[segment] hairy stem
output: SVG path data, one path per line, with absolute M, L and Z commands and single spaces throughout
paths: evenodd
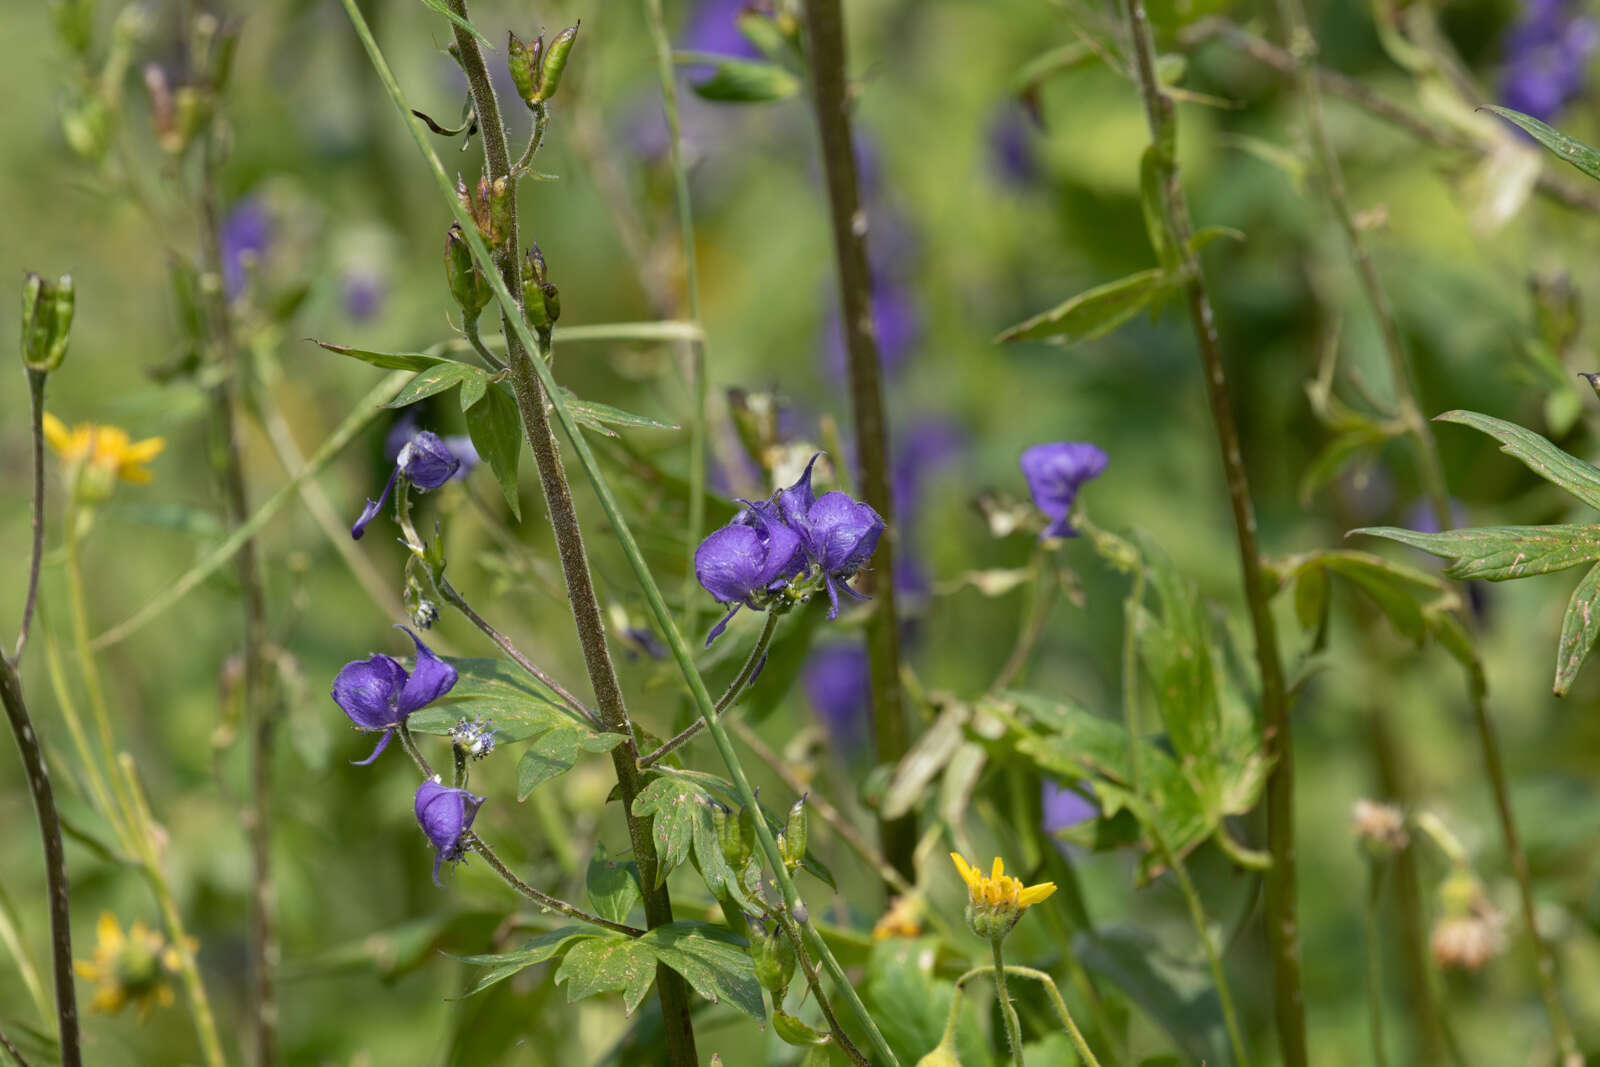
M 82 1062 L 71 943 L 70 900 L 60 822 L 43 752 L 24 700 L 20 676 L 13 662 L 0 653 L 0 696 L 19 751 L 35 810 L 44 856 L 48 894 L 59 1045 L 62 1067 L 78 1067 Z
M 848 359 L 851 400 L 863 498 L 884 520 L 886 530 L 875 551 L 874 570 L 863 580 L 864 590 L 878 600 L 865 625 L 869 658 L 876 759 L 881 764 L 897 764 L 908 749 L 910 734 L 901 686 L 899 634 L 892 575 L 899 531 L 895 523 L 889 483 L 889 443 L 883 399 L 882 371 L 873 319 L 871 276 L 866 250 L 866 220 L 860 201 L 850 122 L 843 18 L 840 0 L 805 0 L 804 7 L 810 52 L 811 80 L 827 187 L 837 266 L 841 319 Z M 879 822 L 883 853 L 903 876 L 913 880 L 917 831 L 915 814 Z
M 1087 1043 L 1072 1017 L 1061 993 L 1054 980 L 1048 973 L 1032 968 L 1015 965 L 1004 965 L 998 973 L 1006 975 L 1027 978 L 1041 984 L 1045 989 L 1057 1013 L 1062 1020 L 1079 1056 L 1087 1067 L 1101 1067 L 1100 1062 Z M 968 971 L 956 979 L 955 986 L 958 992 L 972 979 L 998 974 L 992 966 L 982 966 Z M 949 1022 L 947 1024 L 947 1033 L 953 1030 L 955 1017 L 955 1005 L 953 1001 Z
M 658 74 L 663 96 L 663 106 L 667 123 L 684 265 L 685 294 L 689 318 L 698 325 L 701 321 L 692 206 L 687 166 L 682 141 L 676 78 L 673 66 L 672 47 L 665 22 L 661 0 L 646 0 L 646 10 L 656 53 Z M 699 599 L 695 594 L 697 584 L 693 556 L 703 534 L 705 522 L 708 386 L 705 344 L 703 339 L 687 342 L 688 372 L 693 399 L 689 465 L 689 510 L 685 536 L 687 567 L 683 583 L 684 627 L 692 632 L 698 628 L 697 613 Z
M 719 699 L 713 710 L 720 715 L 737 700 L 748 686 L 764 661 L 781 614 L 769 610 L 762 630 L 739 672 Z M 704 720 L 697 719 L 694 723 L 639 760 L 639 767 L 646 768 L 686 743 L 699 733 L 705 726 Z
M 254 1060 L 258 1067 L 269 1067 L 276 1062 L 278 1016 L 274 976 L 279 956 L 271 862 L 271 761 L 274 727 L 267 689 L 265 590 L 256 540 L 248 536 L 234 559 L 243 612 L 242 685 L 243 720 L 251 737 L 249 803 L 242 817 L 250 842 L 253 890 L 250 909 Z M 210 289 L 208 324 L 222 376 L 211 397 L 223 445 L 223 476 L 228 524 L 236 531 L 250 519 L 249 497 L 244 468 L 240 405 L 247 371 L 239 355 L 223 275 L 218 194 L 221 146 L 214 130 L 203 139 L 199 210 L 202 253 L 206 272 L 217 282 Z
M 468 831 L 462 843 L 463 847 L 479 854 L 511 888 L 541 906 L 587 923 L 633 937 L 642 936 L 647 931 L 602 918 L 542 892 L 521 880 L 476 833 Z
M 1168 237 L 1180 260 L 1185 277 L 1186 303 L 1198 345 L 1206 390 L 1225 473 L 1260 676 L 1264 750 L 1272 766 L 1266 789 L 1268 844 L 1273 863 L 1267 877 L 1267 933 L 1274 964 L 1274 997 L 1283 1067 L 1306 1067 L 1308 1060 L 1298 925 L 1294 824 L 1294 762 L 1288 694 L 1270 604 L 1271 591 L 1264 579 L 1254 510 L 1211 302 L 1197 257 L 1190 245 L 1192 229 L 1175 153 L 1176 140 L 1174 108 L 1156 73 L 1153 35 L 1143 0 L 1122 0 L 1134 54 L 1136 78 L 1145 107 L 1161 185 L 1161 201 Z
M 992 939 L 991 943 L 994 963 L 992 973 L 1006 1029 L 1008 1045 L 1015 1067 L 1025 1067 L 1019 1020 L 1009 994 L 1006 979 L 1006 968 L 1003 958 L 1003 935 Z
M 32 461 L 32 479 L 31 545 L 25 601 L 17 638 L 11 659 L 19 665 L 36 605 L 43 549 L 45 496 L 43 420 L 45 391 L 48 372 L 30 369 L 27 372 L 30 396 L 30 418 Z
M 549 397 L 534 364 L 544 362 L 549 344 L 529 346 L 524 339 L 528 329 L 512 292 L 520 292 L 519 237 L 513 191 L 506 237 L 492 259 L 506 296 L 501 305 L 511 379 L 526 436 L 536 460 L 586 666 L 601 721 L 607 729 L 629 739 L 612 751 L 620 798 L 640 874 L 647 924 L 651 929 L 674 921 L 668 888 L 656 878 L 657 857 L 649 818 L 636 816 L 631 805 L 644 784 L 638 765 L 635 736 L 610 654 L 576 510 L 547 413 Z M 489 180 L 510 177 L 510 162 L 497 99 L 477 38 L 457 24 L 452 24 L 458 58 L 468 81 L 479 122 Z M 695 1067 L 697 1060 L 686 982 L 666 964 L 657 964 L 657 992 L 662 1007 L 668 1062 L 675 1067 Z M 450 0 L 450 9 L 464 21 L 467 17 L 466 0 Z
M 707 730 L 725 765 L 742 804 L 755 809 L 757 798 L 725 728 L 716 719 L 713 703 L 688 644 L 673 617 L 595 455 L 544 360 L 529 360 L 553 411 L 588 478 L 619 547 L 624 554 L 644 596 L 653 621 L 664 638 L 700 716 L 708 721 Z M 775 837 L 763 818 L 754 821 L 757 840 L 774 881 L 810 949 L 837 988 L 837 996 L 848 1005 L 882 1063 L 897 1067 L 899 1062 L 838 961 L 813 923 L 787 870 Z M 480 265 L 493 265 L 494 258 L 455 193 L 455 186 L 429 141 L 423 125 L 409 113 L 406 98 L 354 0 L 340 0 L 384 88 L 397 109 L 453 217 L 464 227 L 464 237 Z M 515 313 L 520 307 L 500 273 L 490 270 L 486 278 L 503 311 Z M 509 314 L 506 323 L 525 347 L 538 346 L 532 331 L 520 314 Z

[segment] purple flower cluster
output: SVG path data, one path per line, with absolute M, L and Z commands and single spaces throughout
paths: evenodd
M 410 630 L 406 630 L 416 646 L 416 663 L 409 673 L 396 659 L 384 654 L 374 654 L 367 659 L 349 662 L 336 676 L 332 690 L 333 699 L 361 731 L 382 731 L 382 736 L 372 754 L 356 765 L 371 764 L 386 747 L 395 731 L 411 714 L 446 694 L 456 684 L 458 673 L 454 667 L 440 659 Z
M 456 476 L 463 466 L 463 461 L 457 457 L 443 439 L 430 431 L 420 431 L 401 447 L 396 457 L 395 467 L 378 500 L 369 500 L 351 530 L 352 538 L 358 540 L 363 536 L 366 527 L 377 515 L 399 477 L 404 476 L 410 484 L 424 491 L 438 488 Z
M 1600 41 L 1600 27 L 1592 17 L 1583 13 L 1583 6 L 1566 0 L 1527 0 L 1521 16 L 1508 33 L 1505 44 L 1506 64 L 1500 94 L 1505 105 L 1546 122 L 1583 91 L 1587 63 Z
M 442 863 L 460 861 L 466 852 L 461 842 L 485 799 L 464 789 L 447 787 L 430 778 L 421 783 L 415 795 L 414 808 L 417 821 L 436 851 L 433 875 L 434 884 L 439 885 L 438 873 Z
M 802 599 L 819 585 L 826 588 L 831 602 L 830 620 L 838 616 L 840 591 L 857 599 L 866 599 L 847 584 L 873 554 L 885 526 L 874 508 L 837 491 L 815 496 L 811 483 L 817 452 L 795 484 L 780 490 L 766 501 L 752 502 L 728 525 L 711 533 L 695 551 L 697 580 L 720 602 L 733 606 L 711 631 L 705 644 L 711 645 L 742 606 L 762 611 L 793 584 L 793 598 Z

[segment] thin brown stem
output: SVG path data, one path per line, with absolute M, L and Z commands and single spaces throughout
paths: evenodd
M 26 594 L 18 635 L 12 655 L 12 661 L 20 663 L 36 604 L 43 549 L 45 495 L 43 418 L 45 390 L 48 372 L 29 368 L 27 374 L 29 383 L 33 481 L 32 494 L 31 531 L 32 535 Z
M 1046 564 L 1044 553 L 1036 549 L 1032 563 L 1037 572 L 1029 593 L 1029 603 L 1013 649 L 999 672 L 989 686 L 989 692 L 998 692 L 1007 688 L 1020 678 L 1049 618 L 1049 613 L 1060 587 L 1060 579 Z
M 740 670 L 713 709 L 719 715 L 734 703 L 750 683 L 764 661 L 781 614 L 774 611 L 769 611 L 762 631 Z M 639 759 L 640 769 L 648 767 L 685 744 L 705 728 L 706 723 L 704 719 L 697 720 L 649 754 Z
M 1222 351 L 1204 275 L 1191 244 L 1192 229 L 1176 158 L 1176 125 L 1173 105 L 1157 75 L 1152 29 L 1142 0 L 1123 0 L 1127 26 L 1133 48 L 1137 78 L 1156 154 L 1167 235 L 1180 259 L 1185 279 L 1185 300 L 1195 334 L 1232 511 L 1260 678 L 1264 750 L 1272 767 L 1266 789 L 1268 844 L 1273 863 L 1267 879 L 1267 933 L 1275 970 L 1274 993 L 1281 1055 L 1285 1067 L 1306 1067 L 1308 1060 L 1298 925 L 1294 828 L 1294 765 L 1289 705 L 1277 636 L 1270 608 L 1271 591 L 1263 575 L 1255 514 L 1228 387 Z
M 543 892 L 521 880 L 475 832 L 469 831 L 463 836 L 462 847 L 481 855 L 493 870 L 513 889 L 538 905 L 590 924 L 632 937 L 643 936 L 647 931 L 627 925 L 614 922 L 588 912 Z
M 35 809 L 44 855 L 49 902 L 53 970 L 61 1061 L 64 1067 L 80 1067 L 82 1060 L 71 947 L 70 898 L 60 824 L 45 759 L 24 699 L 20 677 L 14 664 L 0 653 L 0 695 L 22 762 Z
M 840 0 L 805 0 L 804 7 L 811 64 L 811 81 L 825 173 L 837 266 L 841 319 L 847 355 L 857 457 L 860 464 L 863 499 L 883 517 L 886 530 L 875 552 L 874 571 L 865 576 L 863 588 L 877 600 L 865 626 L 870 670 L 876 759 L 880 763 L 897 764 L 909 747 L 910 735 L 900 678 L 900 641 L 892 575 L 899 531 L 895 523 L 889 483 L 890 450 L 883 399 L 882 370 L 873 320 L 871 275 L 866 249 L 867 223 L 860 201 L 850 121 L 843 17 Z M 911 813 L 879 824 L 885 857 L 907 878 L 914 879 L 914 856 L 917 834 L 915 814 Z
M 820 1009 L 839 1048 L 859 1067 L 870 1067 L 870 1062 L 862 1052 L 851 1040 L 839 1022 L 825 993 L 818 974 L 808 954 L 799 931 L 785 908 L 780 907 L 775 913 L 769 913 L 769 918 L 775 918 L 794 948 L 797 960 L 810 990 Z
M 539 473 L 589 679 L 595 695 L 599 718 L 606 728 L 628 738 L 611 752 L 618 790 L 640 874 L 647 925 L 652 929 L 674 921 L 667 887 L 657 879 L 657 855 L 651 831 L 652 819 L 633 814 L 633 801 L 643 787 L 635 734 L 619 685 L 595 591 L 576 510 L 547 412 L 547 398 L 532 361 L 548 354 L 528 352 L 502 308 L 513 390 Z M 489 180 L 510 178 L 510 161 L 499 106 L 478 39 L 459 24 L 452 25 L 457 57 L 466 76 L 478 118 Z M 667 1061 L 674 1067 L 696 1067 L 697 1058 L 686 983 L 676 971 L 660 963 L 656 983 L 663 1014 Z M 513 294 L 521 292 L 516 197 L 511 195 L 506 237 L 495 251 L 495 263 L 505 287 Z M 450 10 L 464 21 L 468 16 L 465 0 L 449 0 Z M 548 347 L 547 333 L 539 339 Z

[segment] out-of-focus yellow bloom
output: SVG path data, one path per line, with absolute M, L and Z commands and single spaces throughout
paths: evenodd
M 889 908 L 874 926 L 872 935 L 875 940 L 886 940 L 896 938 L 916 938 L 922 933 L 922 923 L 923 905 L 920 896 L 913 892 L 893 898 Z
M 1003 860 L 996 856 L 990 875 L 986 876 L 953 851 L 951 857 L 969 890 L 969 901 L 966 911 L 967 924 L 978 936 L 988 939 L 1003 937 L 1015 924 L 1027 908 L 1046 899 L 1057 890 L 1053 881 L 1025 887 L 1019 879 L 1004 874 Z
M 164 438 L 157 437 L 134 442 L 124 430 L 115 426 L 80 423 L 70 429 L 52 414 L 46 412 L 43 417 L 43 432 L 50 446 L 68 467 L 79 467 L 86 464 L 108 480 L 115 478 L 134 484 L 148 484 L 152 479 L 150 471 L 144 466 L 165 449 Z
M 179 954 L 160 934 L 136 920 L 125 934 L 111 912 L 102 912 L 97 925 L 97 941 L 92 962 L 75 961 L 74 968 L 79 977 L 96 985 L 96 991 L 90 1003 L 91 1010 L 106 1014 L 117 1014 L 129 1003 L 135 1004 L 141 1020 L 147 1016 L 152 1005 L 170 1006 L 176 998 L 167 977 L 179 970 Z

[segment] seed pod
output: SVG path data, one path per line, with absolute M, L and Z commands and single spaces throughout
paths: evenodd
M 562 31 L 550 44 L 545 56 L 539 73 L 538 86 L 531 103 L 539 103 L 550 99 L 556 93 L 580 25 L 576 24 Z
M 540 289 L 544 310 L 549 321 L 552 325 L 559 319 L 561 311 L 559 295 L 557 288 L 553 283 L 545 283 Z
M 800 864 L 806 852 L 808 833 L 808 819 L 806 807 L 806 796 L 802 795 L 789 810 L 784 832 L 779 836 L 780 851 L 787 866 L 792 870 Z
M 525 317 L 531 327 L 540 331 L 549 330 L 552 326 L 538 278 L 532 250 L 525 255 L 521 273 L 522 297 Z
M 511 76 L 519 97 L 526 103 L 531 103 L 539 75 L 540 61 L 543 49 L 542 36 L 535 37 L 533 41 L 525 43 L 513 31 L 508 33 L 508 63 Z
M 765 934 L 752 938 L 749 950 L 755 975 L 762 986 L 780 999 L 795 971 L 796 956 L 792 945 L 786 936 L 775 928 Z
M 488 213 L 490 233 L 488 237 L 491 246 L 497 247 L 505 241 L 511 232 L 511 221 L 514 210 L 515 185 L 507 177 L 503 176 L 495 179 L 489 189 L 487 209 Z
M 58 281 L 52 282 L 32 272 L 26 275 L 22 300 L 22 338 L 21 349 L 24 362 L 29 370 L 46 373 L 57 369 L 65 357 L 75 310 L 75 291 L 71 275 L 62 275 Z
M 720 812 L 714 810 L 713 821 L 716 831 L 719 845 L 725 859 L 733 870 L 740 871 L 750 859 L 753 849 L 743 832 L 743 827 L 747 820 L 742 812 L 736 819 L 725 809 Z
M 474 264 L 471 251 L 465 240 L 459 224 L 453 224 L 447 234 L 445 257 L 447 278 L 452 296 L 470 321 L 475 320 L 492 297 L 492 291 Z

